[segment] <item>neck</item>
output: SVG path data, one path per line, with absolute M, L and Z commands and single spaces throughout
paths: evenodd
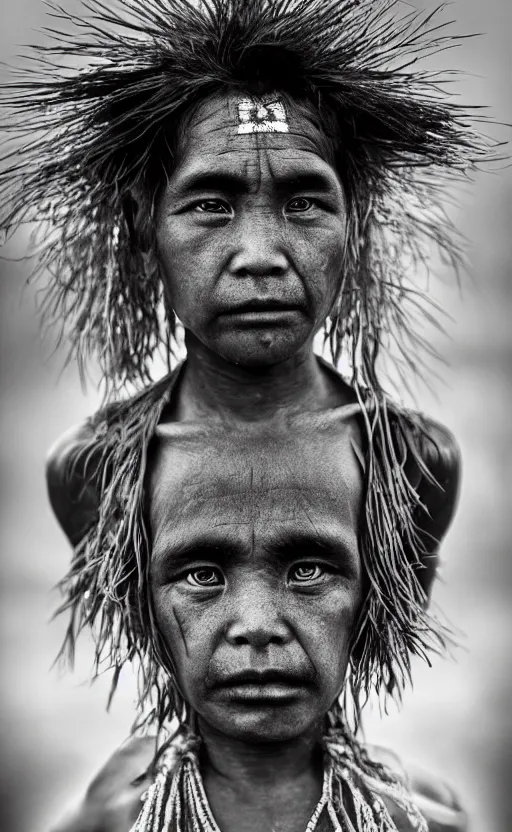
M 209 417 L 237 421 L 260 421 L 273 418 L 280 412 L 311 412 L 339 404 L 340 392 L 334 379 L 330 377 L 320 365 L 310 342 L 293 357 L 276 365 L 255 367 L 236 365 L 209 350 L 188 332 L 186 336 L 187 363 L 180 394 L 181 404 L 180 418 L 184 420 Z
M 226 736 L 217 732 L 200 721 L 199 727 L 203 743 L 202 769 L 204 773 L 205 783 L 222 781 L 229 784 L 230 790 L 239 794 L 261 792 L 268 795 L 279 791 L 289 783 L 297 784 L 303 780 L 318 780 L 320 793 L 323 774 L 323 762 L 321 742 L 322 734 L 321 726 L 316 726 L 300 737 L 284 742 L 249 744 Z

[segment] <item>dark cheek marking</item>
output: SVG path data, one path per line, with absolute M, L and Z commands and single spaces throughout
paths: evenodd
M 185 651 L 186 656 L 189 657 L 189 652 L 187 643 L 183 628 L 181 623 L 176 612 L 175 608 L 173 606 L 172 612 L 180 633 L 183 643 Z
M 251 558 L 254 558 L 255 554 L 256 539 L 255 536 L 255 527 L 253 522 L 252 526 L 251 537 Z M 254 468 L 255 467 L 251 466 L 250 475 L 250 491 L 253 492 L 254 490 Z

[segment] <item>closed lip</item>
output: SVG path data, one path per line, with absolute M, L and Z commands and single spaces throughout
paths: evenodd
M 215 683 L 215 687 L 228 687 L 259 686 L 263 688 L 264 686 L 292 687 L 296 688 L 307 683 L 311 679 L 306 679 L 306 675 L 284 670 L 270 669 L 261 671 L 250 669 L 221 678 Z
M 254 299 L 245 303 L 234 306 L 227 309 L 222 312 L 223 315 L 251 315 L 265 313 L 283 313 L 297 311 L 301 311 L 305 308 L 303 303 L 287 301 L 276 299 L 266 299 Z

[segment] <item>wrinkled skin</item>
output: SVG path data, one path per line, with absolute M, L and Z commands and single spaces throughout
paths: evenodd
M 289 107 L 289 133 L 237 135 L 237 97 L 225 95 L 205 101 L 186 126 L 186 140 L 160 200 L 157 223 L 157 241 L 159 258 L 169 301 L 188 332 L 210 350 L 232 363 L 248 366 L 266 366 L 287 360 L 312 342 L 313 335 L 322 325 L 340 288 L 347 218 L 344 195 L 337 172 L 327 160 L 326 139 L 306 116 L 293 106 Z M 237 308 L 248 303 L 282 305 L 280 309 L 241 311 Z
M 235 739 L 259 743 L 296 739 L 304 733 L 322 731 L 323 717 L 341 690 L 346 671 L 353 624 L 361 600 L 362 582 L 358 542 L 358 521 L 362 491 L 362 470 L 350 444 L 355 429 L 338 414 L 348 412 L 344 407 L 327 415 L 295 418 L 273 436 L 256 424 L 227 436 L 224 431 L 162 425 L 157 429 L 158 445 L 150 486 L 150 518 L 152 541 L 152 586 L 157 622 L 172 657 L 178 683 L 185 698 L 212 729 Z M 231 676 L 251 670 L 256 674 L 274 671 L 287 677 L 267 680 L 267 684 L 228 683 Z
M 358 524 L 362 494 L 362 470 L 351 443 L 354 435 L 348 408 L 342 407 L 325 414 L 296 415 L 269 433 L 268 424 L 254 423 L 228 433 L 221 426 L 169 423 L 158 426 L 149 489 L 149 515 L 152 544 L 151 581 L 156 623 L 169 653 L 180 690 L 197 715 L 203 746 L 203 779 L 212 810 L 222 832 L 251 832 L 277 827 L 287 832 L 305 828 L 321 793 L 323 764 L 320 746 L 326 712 L 342 689 L 347 667 L 353 628 L 362 598 L 362 577 L 358 543 Z

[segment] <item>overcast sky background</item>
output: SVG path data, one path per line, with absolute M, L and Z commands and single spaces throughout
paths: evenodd
M 382 722 L 375 713 L 367 721 L 367 738 L 392 745 L 397 751 L 452 780 L 470 813 L 472 832 L 509 832 L 512 828 L 512 791 L 509 786 L 512 765 L 511 676 L 512 636 L 512 508 L 509 498 L 512 467 L 512 253 L 512 169 L 479 176 L 474 189 L 465 195 L 457 218 L 471 245 L 472 273 L 465 286 L 463 302 L 457 291 L 445 286 L 438 291 L 454 322 L 449 324 L 450 339 L 439 339 L 438 347 L 448 362 L 436 399 L 422 391 L 419 404 L 454 430 L 463 450 L 464 476 L 459 512 L 443 548 L 445 584 L 438 586 L 434 598 L 465 636 L 454 661 L 436 661 L 432 669 L 417 665 L 414 692 L 407 695 L 401 714 L 393 710 Z M 2 791 L 0 828 L 14 832 L 44 832 L 81 790 L 108 754 L 126 737 L 132 718 L 133 680 L 126 674 L 110 715 L 104 712 L 109 679 L 102 679 L 91 688 L 87 682 L 91 646 L 82 646 L 75 675 L 62 675 L 49 669 L 63 635 L 65 621 L 47 624 L 58 597 L 51 590 L 69 563 L 69 549 L 49 510 L 44 485 L 44 457 L 49 445 L 66 429 L 93 411 L 99 402 L 93 390 L 83 395 L 73 366 L 61 375 L 62 355 L 50 356 L 50 347 L 41 345 L 34 308 L 35 296 L 31 288 L 21 295 L 27 267 L 22 263 L 2 263 L 0 279 L 1 510 L 0 525 L 2 599 L 0 618 L 3 759 L 0 772 Z M 512 121 L 510 93 L 512 16 L 511 0 L 457 0 L 449 10 L 461 33 L 484 32 L 479 41 L 469 41 L 447 60 L 473 73 L 459 87 L 466 102 L 488 104 L 497 120 Z M 0 45 L 3 59 L 9 61 L 45 22 L 42 0 L 3 0 Z M 27 243 L 21 235 L 11 252 L 22 253 Z

